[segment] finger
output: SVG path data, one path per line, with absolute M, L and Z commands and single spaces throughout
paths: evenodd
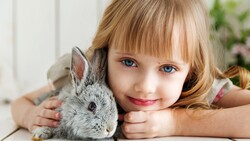
M 118 117 L 119 122 L 120 121 L 124 121 L 124 114 L 119 114 Z
M 129 139 L 136 139 L 147 138 L 151 138 L 156 137 L 156 136 L 155 132 L 149 132 L 150 129 L 151 131 L 151 127 L 148 131 L 148 128 L 144 126 L 146 125 L 144 123 L 142 124 L 132 124 L 124 123 L 122 127 L 122 130 L 125 137 Z
M 58 96 L 54 96 L 49 98 L 47 99 L 49 100 L 58 100 Z
M 140 123 L 148 121 L 147 120 L 147 116 L 145 112 L 141 111 L 136 111 L 138 112 L 130 112 L 126 114 L 125 113 L 124 120 L 125 122 L 134 123 Z
M 43 126 L 54 127 L 58 127 L 59 123 L 58 121 L 53 120 L 40 117 L 37 117 L 35 121 L 35 125 L 33 126 Z
M 55 99 L 57 100 L 48 100 L 43 103 L 43 107 L 49 109 L 54 109 L 60 107 L 62 105 L 62 101 Z
M 122 125 L 122 129 L 124 133 L 128 134 L 141 133 L 145 133 L 147 130 L 147 126 L 146 128 L 144 123 L 134 123 L 136 124 L 132 123 L 134 124 L 124 122 Z
M 61 116 L 60 112 L 52 110 L 44 109 L 42 109 L 39 114 L 40 117 L 48 118 L 51 119 L 58 120 L 62 117 Z

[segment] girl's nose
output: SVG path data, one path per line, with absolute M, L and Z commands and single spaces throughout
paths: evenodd
M 142 74 L 138 77 L 134 79 L 137 79 L 135 85 L 134 83 L 134 88 L 135 92 L 139 93 L 148 94 L 154 94 L 156 90 L 157 86 L 157 82 L 156 78 L 157 79 L 155 75 L 149 73 L 147 74 Z

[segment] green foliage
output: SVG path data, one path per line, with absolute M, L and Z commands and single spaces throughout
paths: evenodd
M 225 48 L 229 51 L 231 51 L 235 44 L 246 44 L 247 37 L 250 37 L 250 28 L 245 26 L 249 19 L 250 15 L 250 8 L 247 8 L 243 9 L 244 5 L 243 1 L 241 0 L 230 0 L 224 1 L 218 0 L 214 0 L 213 6 L 210 10 L 210 14 L 212 21 L 212 27 L 216 34 L 211 36 L 214 38 L 220 39 L 219 40 L 223 46 Z M 235 60 L 234 64 L 229 64 L 229 66 L 234 65 L 236 65 L 244 67 L 250 70 L 250 65 L 241 54 L 237 54 L 235 57 L 236 62 Z
M 235 44 L 240 44 L 238 43 L 244 44 L 246 43 L 246 39 L 250 36 L 250 28 L 247 28 L 244 26 L 247 21 L 249 18 L 250 14 L 250 10 L 248 9 L 239 9 L 243 12 L 240 12 L 238 10 L 242 4 L 242 0 L 227 0 L 227 1 L 223 3 L 219 0 L 214 0 L 213 6 L 210 10 L 210 14 L 212 21 L 212 26 L 216 33 L 217 34 L 211 36 L 219 39 L 225 49 L 226 48 L 229 52 Z M 237 54 L 235 57 L 235 62 L 231 64 L 229 64 L 229 67 L 235 65 L 241 66 L 246 68 L 246 69 L 250 70 L 250 64 L 246 62 L 244 56 L 240 55 L 242 54 Z M 238 77 L 231 78 L 234 84 L 238 85 L 239 87 L 239 77 Z M 232 20 L 236 21 L 237 30 L 235 29 L 234 25 L 230 24 Z
M 217 29 L 217 31 L 221 28 L 223 27 L 230 28 L 228 21 L 225 18 L 225 12 L 223 8 L 222 10 L 222 5 L 220 1 L 219 0 L 215 0 L 214 3 L 214 4 L 211 10 L 210 9 L 210 14 L 214 19 L 214 27 L 216 31 Z
M 245 26 L 244 26 L 248 19 L 250 15 L 250 10 L 248 9 L 241 11 L 243 12 L 237 13 L 237 11 L 242 4 L 242 1 L 238 0 L 227 0 L 227 1 L 223 3 L 219 0 L 214 0 L 213 6 L 210 10 L 210 15 L 213 21 L 212 25 L 216 32 L 224 32 L 224 36 L 220 39 L 223 46 L 229 50 L 231 49 L 233 44 L 236 43 L 245 43 L 246 39 L 250 34 L 250 29 L 245 28 Z M 237 23 L 239 27 L 239 31 L 236 31 L 235 27 L 231 24 L 231 22 L 232 18 L 237 21 Z M 238 35 L 235 33 L 239 32 L 240 34 Z

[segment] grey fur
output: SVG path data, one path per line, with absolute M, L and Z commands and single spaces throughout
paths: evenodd
M 106 58 L 106 53 L 101 50 L 97 53 L 94 54 L 93 62 L 90 63 L 84 55 L 79 48 L 75 47 L 72 50 L 71 70 L 72 78 L 72 84 L 67 85 L 63 87 L 59 94 L 59 99 L 65 102 L 61 107 L 55 110 L 59 110 L 62 116 L 58 128 L 42 127 L 36 128 L 33 132 L 34 138 L 41 138 L 45 139 L 52 138 L 79 139 L 99 139 L 112 137 L 116 130 L 118 117 L 118 113 L 116 105 L 115 100 L 111 91 L 106 85 L 105 80 L 105 74 L 106 66 L 105 61 L 101 60 Z M 79 76 L 79 72 L 82 72 L 83 74 Z M 93 64 L 94 67 L 90 66 Z M 79 69 L 83 71 L 78 71 Z

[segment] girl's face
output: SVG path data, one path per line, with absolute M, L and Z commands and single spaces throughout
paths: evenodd
M 179 52 L 174 52 L 175 55 L 172 61 L 147 55 L 130 53 L 124 52 L 120 50 L 115 49 L 111 47 L 108 52 L 108 81 L 109 85 L 115 96 L 118 103 L 126 112 L 133 111 L 139 111 L 158 110 L 166 108 L 170 106 L 175 103 L 178 99 L 180 97 L 183 85 L 189 71 L 189 64 L 185 63 L 182 59 Z

